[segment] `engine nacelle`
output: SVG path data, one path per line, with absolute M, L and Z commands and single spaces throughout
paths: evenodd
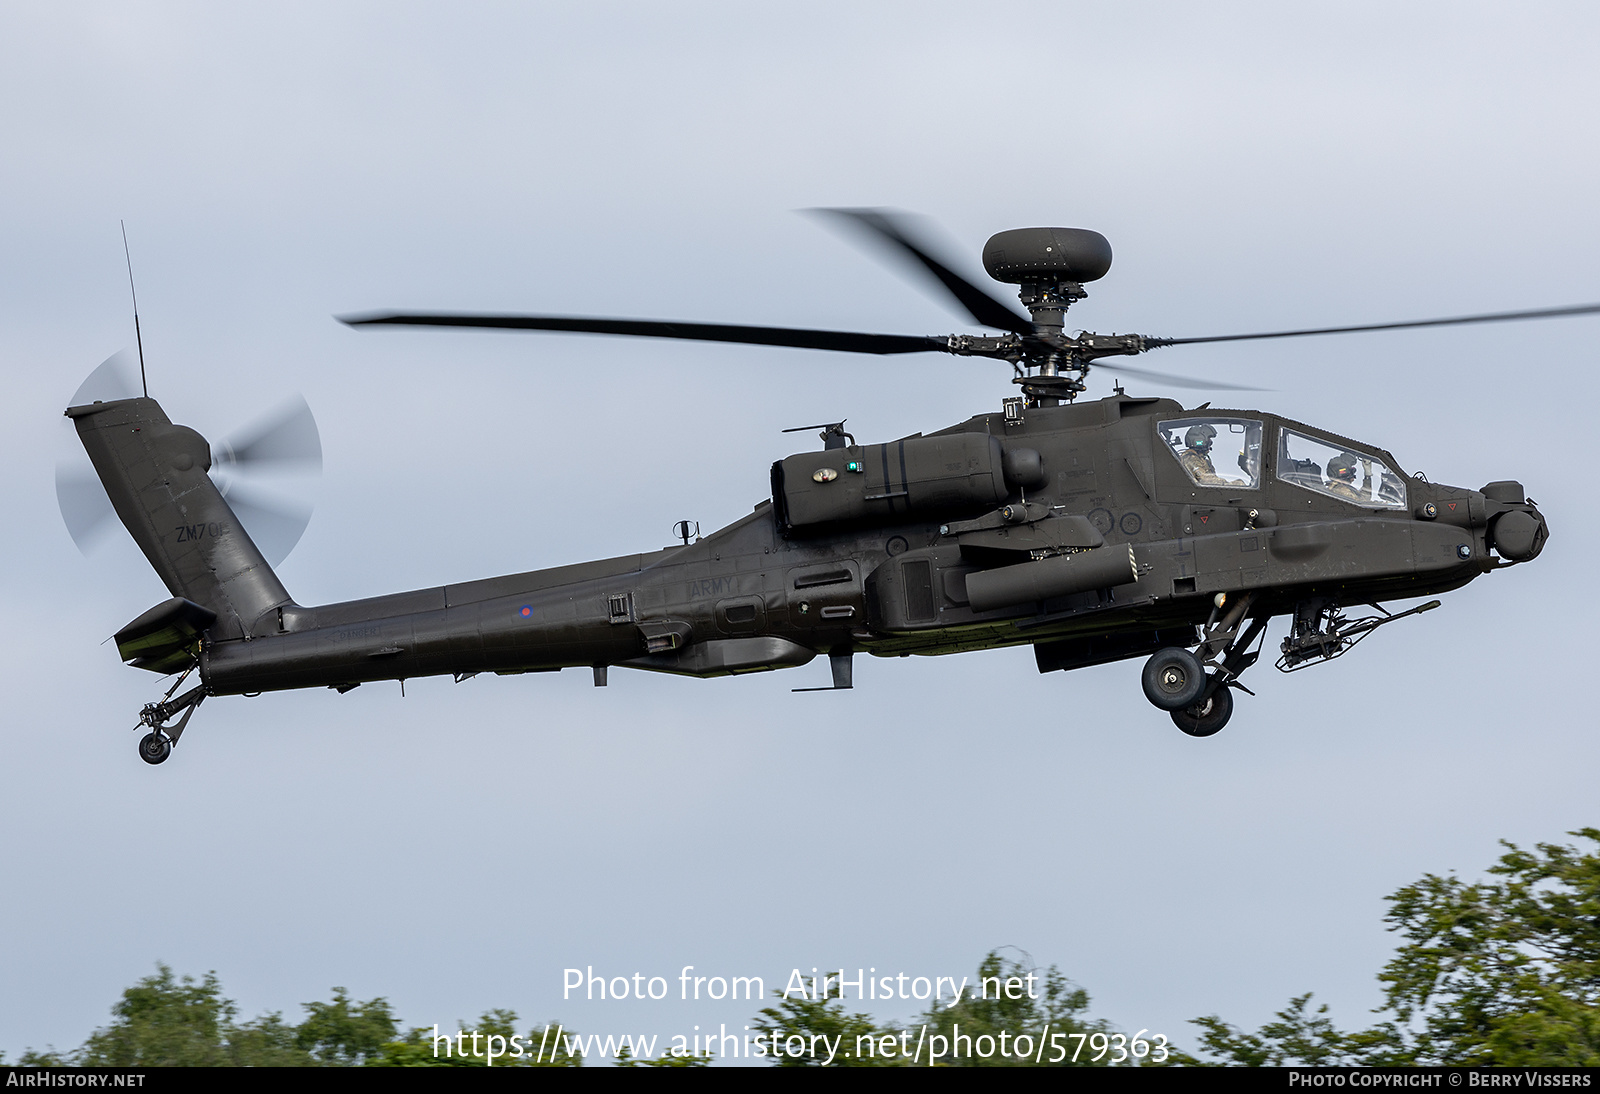
M 784 530 L 867 521 L 893 521 L 896 517 L 919 516 L 930 518 L 975 513 L 994 508 L 1008 496 L 1001 441 L 989 434 L 964 432 L 930 437 L 915 437 L 879 445 L 845 447 L 790 456 L 772 466 L 773 498 L 778 524 Z

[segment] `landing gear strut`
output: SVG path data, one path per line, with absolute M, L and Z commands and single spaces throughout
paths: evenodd
M 1253 649 L 1269 621 L 1265 615 L 1252 618 L 1241 635 L 1239 631 L 1256 596 L 1248 592 L 1222 614 L 1226 600 L 1220 596 L 1195 652 L 1173 646 L 1157 652 L 1146 664 L 1142 679 L 1146 697 L 1159 708 L 1168 711 L 1175 725 L 1189 736 L 1204 737 L 1218 733 L 1230 720 L 1234 704 L 1232 689 L 1247 690 L 1236 679 L 1260 657 L 1260 651 Z
M 174 683 L 161 702 L 146 704 L 140 714 L 139 726 L 151 730 L 141 738 L 138 747 L 139 756 L 145 762 L 152 765 L 162 764 L 170 755 L 173 747 L 181 736 L 189 720 L 206 695 L 205 684 L 198 685 L 174 699 L 173 695 L 188 676 L 191 668 Z M 168 727 L 167 722 L 181 714 L 176 725 Z

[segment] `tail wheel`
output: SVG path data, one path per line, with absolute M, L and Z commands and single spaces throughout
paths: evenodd
M 1218 687 L 1203 701 L 1187 708 L 1170 712 L 1175 725 L 1184 733 L 1194 737 L 1208 737 L 1223 729 L 1231 717 L 1234 706 L 1232 689 L 1224 685 Z
M 173 743 L 164 735 L 153 732 L 145 735 L 140 741 L 138 748 L 140 758 L 148 764 L 155 765 L 163 763 L 170 755 Z
M 1147 699 L 1158 708 L 1169 711 L 1178 711 L 1195 705 L 1207 683 L 1202 665 L 1195 655 L 1180 647 L 1168 647 L 1157 652 L 1148 660 L 1142 674 L 1142 686 Z

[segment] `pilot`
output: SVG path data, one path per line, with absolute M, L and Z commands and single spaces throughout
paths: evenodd
M 1216 435 L 1216 430 L 1213 426 L 1206 424 L 1191 427 L 1185 434 L 1185 449 L 1179 456 L 1179 462 L 1198 485 L 1234 485 L 1217 474 L 1210 457 L 1213 439 Z
M 1357 476 L 1356 457 L 1347 453 L 1335 456 L 1327 465 L 1327 491 L 1337 497 L 1360 504 L 1366 500 L 1357 487 Z

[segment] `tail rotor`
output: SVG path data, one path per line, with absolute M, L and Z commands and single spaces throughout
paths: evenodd
M 277 566 L 298 543 L 310 521 L 314 507 L 304 499 L 321 473 L 322 451 L 316 420 L 304 398 L 297 395 L 273 412 L 260 417 L 212 447 L 210 474 L 235 514 L 270 565 Z M 112 503 L 87 457 L 79 448 L 74 457 L 58 462 L 55 475 L 58 504 L 67 531 L 85 556 L 102 546 L 116 523 Z M 137 397 L 141 394 L 134 355 L 122 350 L 98 366 L 77 389 L 68 405 L 77 406 Z

